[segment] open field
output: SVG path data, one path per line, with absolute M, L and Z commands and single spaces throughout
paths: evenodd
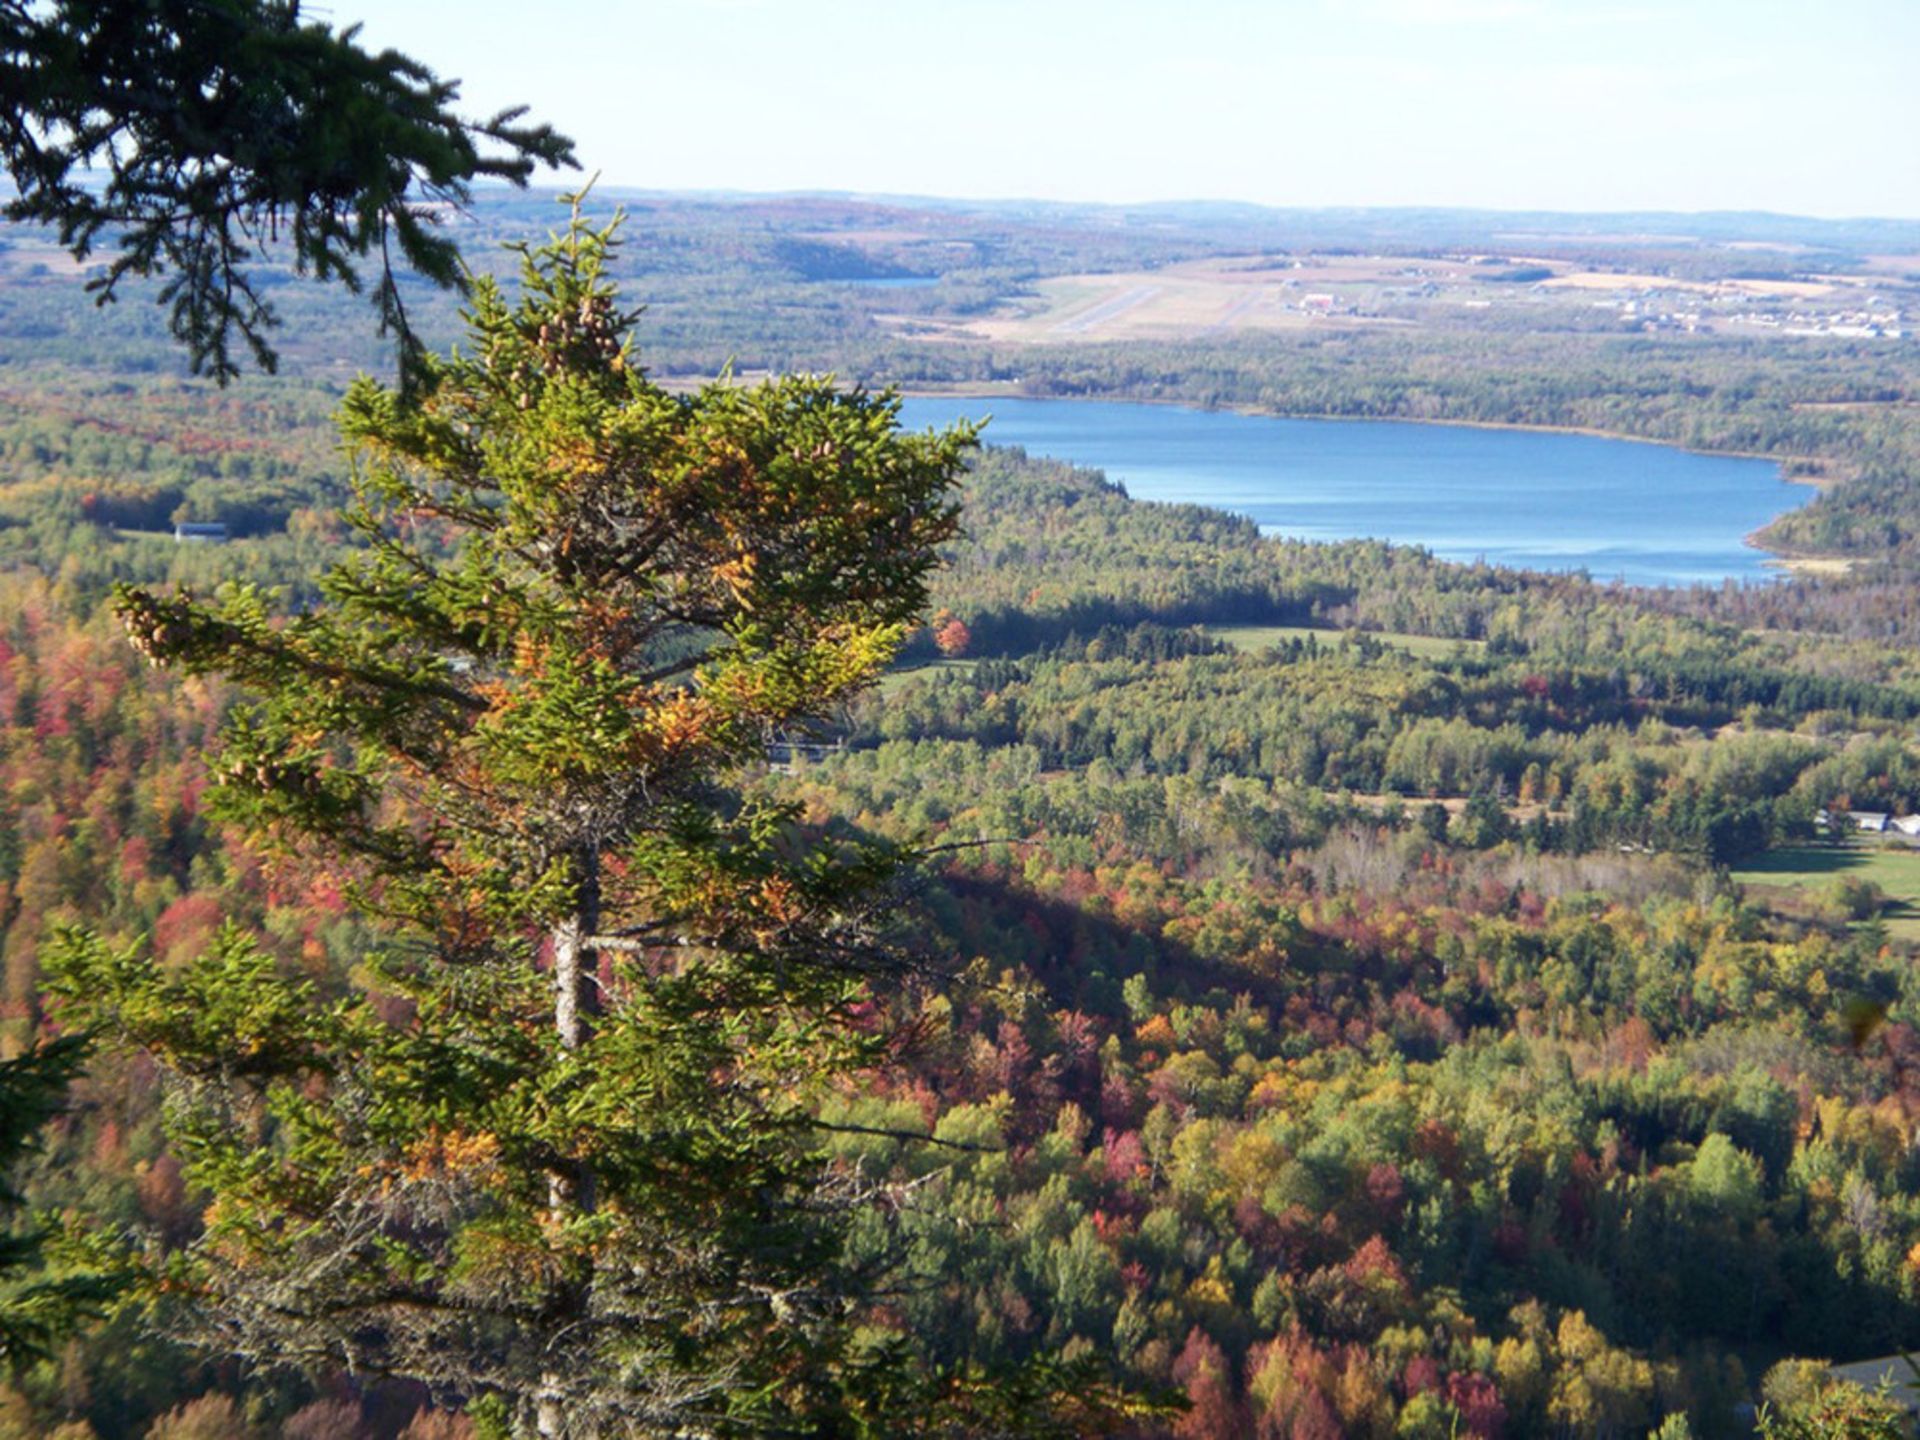
M 1209 339 L 1232 335 L 1457 323 L 1462 311 L 1505 311 L 1524 301 L 1536 322 L 1541 308 L 1584 316 L 1596 307 L 1620 309 L 1661 296 L 1686 313 L 1675 317 L 1636 307 L 1629 321 L 1712 329 L 1715 322 L 1816 332 L 1829 321 L 1791 308 L 1849 293 L 1848 308 L 1869 302 L 1862 290 L 1896 278 L 1891 272 L 1781 278 L 1688 278 L 1637 270 L 1604 270 L 1550 257 L 1467 255 L 1329 255 L 1305 254 L 1228 254 L 1143 268 L 1049 275 L 984 316 L 943 317 L 926 313 L 874 315 L 880 324 L 923 338 L 1024 345 Z M 1850 316 L 1849 326 L 1872 329 L 1865 316 Z M 1874 296 L 1869 307 L 1884 311 L 1889 304 Z
M 1277 274 L 1242 278 L 1219 274 L 1208 267 L 1192 266 L 1156 271 L 1061 277 L 1039 281 L 1034 295 L 1019 302 L 1017 310 L 955 326 L 956 337 L 1018 343 L 1187 337 L 1220 329 L 1267 331 L 1305 328 L 1311 318 L 1297 307 L 1301 291 L 1286 289 Z
M 918 678 L 930 678 L 934 671 L 946 670 L 969 671 L 979 662 L 968 659 L 939 659 L 900 667 L 892 670 L 881 676 L 876 685 L 877 692 L 883 697 L 892 694 L 909 681 Z
M 1150 270 L 1056 276 L 1038 281 L 1031 292 L 992 317 L 948 324 L 951 338 L 1020 343 L 1185 338 L 1239 332 L 1297 331 L 1311 326 L 1408 323 L 1403 319 L 1353 312 L 1385 293 L 1435 284 L 1464 285 L 1474 280 L 1473 267 L 1463 262 L 1374 256 L 1271 258 L 1239 256 L 1178 263 Z
M 1396 808 L 1409 813 L 1414 813 L 1436 804 L 1445 810 L 1450 819 L 1464 814 L 1472 800 L 1464 795 L 1437 796 L 1409 795 L 1394 793 L 1369 793 L 1339 792 L 1342 799 L 1360 808 L 1375 812 L 1387 812 Z M 1541 814 L 1560 824 L 1571 818 L 1571 811 L 1549 807 L 1541 802 L 1507 802 L 1502 807 L 1509 820 L 1516 825 L 1525 825 Z
M 1209 626 L 1203 627 L 1208 634 L 1243 652 L 1257 652 L 1287 640 L 1314 638 L 1323 646 L 1339 645 L 1346 637 L 1347 632 L 1328 629 L 1297 626 Z M 1367 632 L 1374 640 L 1422 659 L 1444 659 L 1454 654 L 1457 648 L 1464 647 L 1470 654 L 1484 649 L 1483 641 L 1450 639 L 1395 632 Z
M 1835 284 L 1822 281 L 1790 281 L 1742 278 L 1700 282 L 1650 274 L 1582 271 L 1557 275 L 1540 283 L 1545 287 L 1613 291 L 1669 290 L 1715 295 L 1737 295 L 1761 297 L 1813 298 L 1833 293 Z
M 1732 879 L 1748 888 L 1753 898 L 1793 913 L 1802 913 L 1817 900 L 1820 889 L 1838 877 L 1866 880 L 1878 886 L 1890 899 L 1884 916 L 1889 934 L 1903 940 L 1920 941 L 1920 850 L 1900 848 L 1877 849 L 1861 843 L 1788 847 L 1767 854 L 1732 872 Z

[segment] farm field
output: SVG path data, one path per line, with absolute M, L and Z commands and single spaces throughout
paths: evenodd
M 1871 848 L 1852 843 L 1789 847 L 1774 851 L 1732 872 L 1732 879 L 1756 892 L 1755 899 L 1780 898 L 1798 902 L 1791 908 L 1800 909 L 1825 885 L 1838 877 L 1871 881 L 1890 898 L 1884 916 L 1889 934 L 1903 940 L 1920 941 L 1920 850 Z

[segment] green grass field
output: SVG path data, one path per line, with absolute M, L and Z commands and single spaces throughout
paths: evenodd
M 907 666 L 889 671 L 879 678 L 876 688 L 883 697 L 890 694 L 912 679 L 931 676 L 934 672 L 942 670 L 970 671 L 978 662 L 970 659 L 941 659 Z
M 1844 845 L 1787 847 L 1767 854 L 1732 872 L 1732 878 L 1744 886 L 1790 892 L 1812 900 L 1826 883 L 1839 876 L 1866 880 L 1878 886 L 1891 900 L 1883 916 L 1890 936 L 1920 942 L 1920 850 L 1901 848 L 1880 849 L 1851 842 Z
M 1296 626 L 1209 626 L 1203 627 L 1209 634 L 1243 652 L 1257 652 L 1289 639 L 1316 638 L 1322 646 L 1337 646 L 1347 632 Z M 1456 647 L 1464 646 L 1469 654 L 1484 650 L 1484 641 L 1465 641 L 1393 632 L 1369 632 L 1377 641 L 1422 659 L 1444 659 L 1454 654 Z

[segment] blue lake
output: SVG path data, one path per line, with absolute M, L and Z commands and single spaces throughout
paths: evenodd
M 942 278 L 938 275 L 911 275 L 904 276 L 865 278 L 826 282 L 845 284 L 868 289 L 906 289 L 930 287 L 939 284 Z
M 1747 535 L 1813 496 L 1809 487 L 1787 483 L 1769 461 L 1701 455 L 1663 446 L 1580 435 L 1384 422 L 1297 420 L 1134 403 L 970 397 L 913 397 L 903 402 L 902 423 L 913 429 L 991 415 L 984 440 L 1102 470 L 1137 499 L 1204 504 L 1249 515 L 1269 534 L 1320 540 L 1370 537 L 1425 546 L 1444 558 L 1554 571 L 1584 570 L 1597 580 L 1659 586 L 1769 577 L 1765 553 L 1743 543 Z

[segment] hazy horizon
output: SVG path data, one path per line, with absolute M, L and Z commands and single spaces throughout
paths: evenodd
M 1490 206 L 1441 202 L 1413 204 L 1367 203 L 1325 205 L 1272 203 L 1223 195 L 1194 194 L 1152 198 L 1108 198 L 1064 199 L 1034 194 L 961 194 L 905 190 L 869 190 L 829 187 L 664 186 L 632 183 L 607 174 L 584 170 L 578 174 L 546 172 L 534 180 L 535 188 L 565 190 L 590 183 L 596 193 L 722 200 L 811 199 L 899 205 L 925 204 L 994 207 L 1022 206 L 1119 210 L 1237 208 L 1280 214 L 1368 214 L 1423 213 L 1580 219 L 1758 219 L 1811 222 L 1822 225 L 1879 224 L 1920 224 L 1920 214 L 1870 213 L 1829 214 L 1758 207 L 1703 209 L 1617 208 L 1572 208 L 1516 205 Z
M 1595 213 L 1761 211 L 1817 218 L 1920 218 L 1920 166 L 1907 141 L 1920 125 L 1920 92 L 1905 73 L 1920 48 L 1920 8 L 1897 0 L 1848 0 L 1815 13 L 1777 0 L 1683 0 L 1659 7 L 1627 0 L 1296 0 L 1278 4 L 1193 0 L 1175 10 L 1134 0 L 1057 0 L 1042 8 L 985 0 L 935 7 L 904 0 L 653 0 L 616 10 L 554 0 L 533 24 L 501 0 L 390 0 L 368 15 L 341 4 L 325 17 L 338 26 L 364 19 L 367 42 L 400 47 L 462 86 L 474 114 L 522 103 L 579 141 L 582 164 L 624 186 L 669 190 L 857 193 L 1138 205 L 1205 197 L 1285 209 L 1447 208 Z

